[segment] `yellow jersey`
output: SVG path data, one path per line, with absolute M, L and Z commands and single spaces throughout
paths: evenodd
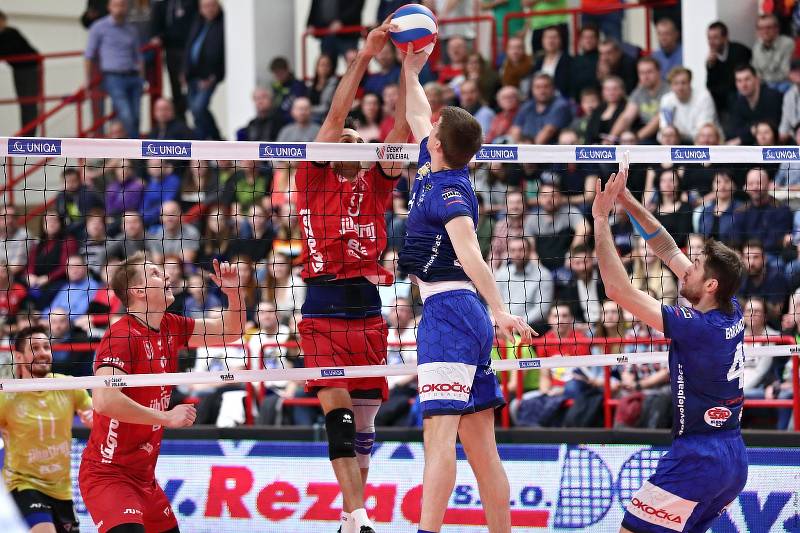
M 72 424 L 74 412 L 92 409 L 92 402 L 86 390 L 73 390 L 25 392 L 17 393 L 0 393 L 0 431 L 5 444 L 5 453 L 3 473 L 8 490 L 34 489 L 58 500 L 72 500 L 71 466 Z M 64 377 L 52 373 L 53 378 Z

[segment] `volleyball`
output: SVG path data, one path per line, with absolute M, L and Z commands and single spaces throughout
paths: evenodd
M 438 31 L 437 19 L 431 10 L 422 5 L 410 4 L 401 7 L 396 10 L 392 17 L 391 21 L 398 29 L 390 31 L 390 37 L 396 46 L 403 51 L 407 51 L 409 43 L 413 43 L 414 51 L 424 51 L 431 54 L 435 43 Z

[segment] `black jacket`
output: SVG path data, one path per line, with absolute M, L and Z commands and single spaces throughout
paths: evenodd
M 198 10 L 197 0 L 156 0 L 151 3 L 151 36 L 160 38 L 166 48 L 184 48 L 186 40 Z
M 191 131 L 185 123 L 178 119 L 173 119 L 163 128 L 161 128 L 155 123 L 148 136 L 149 139 L 164 140 L 190 140 L 194 137 Z
M 193 44 L 203 30 L 207 21 L 202 16 L 197 15 L 193 23 L 186 42 L 186 48 L 184 54 L 184 71 L 187 79 L 206 79 L 214 75 L 216 82 L 220 82 L 225 75 L 224 15 L 221 11 L 217 18 L 209 22 L 210 26 L 201 47 L 197 62 L 193 64 L 191 56 Z
M 281 128 L 285 125 L 283 115 L 279 109 L 272 109 L 265 118 L 257 116 L 250 121 L 246 127 L 246 136 L 248 141 L 259 141 L 266 142 L 275 141 Z
M 760 93 L 755 108 L 751 108 L 746 98 L 740 94 L 738 94 L 731 108 L 731 137 L 739 137 L 743 145 L 751 145 L 755 143 L 755 139 L 750 129 L 756 122 L 766 120 L 776 127 L 781 123 L 783 94 L 762 83 L 760 87 Z
M 555 70 L 554 82 L 555 86 L 564 98 L 569 98 L 572 93 L 572 81 L 571 79 L 573 58 L 566 53 L 563 53 L 560 58 Z M 536 60 L 533 69 L 533 74 L 542 70 L 544 56 L 539 56 Z
M 321 7 L 322 1 L 327 3 L 334 2 L 338 3 L 336 11 L 339 14 L 338 19 L 344 26 L 361 25 L 363 6 L 364 8 L 364 0 L 312 0 L 312 4 L 310 9 L 307 23 L 307 27 L 320 28 L 327 28 L 332 21 L 323 20 Z
M 35 54 L 39 53 L 16 28 L 10 27 L 6 27 L 0 34 L 0 57 L 5 56 Z M 36 60 L 24 61 L 9 63 L 10 68 L 29 68 L 37 65 Z
M 717 108 L 718 112 L 723 112 L 728 110 L 731 98 L 736 92 L 734 71 L 737 66 L 742 65 L 750 64 L 752 53 L 748 47 L 739 43 L 731 41 L 729 44 L 729 49 L 726 61 L 717 61 L 713 67 L 707 66 L 707 87 L 713 98 Z
M 84 227 L 86 215 L 93 209 L 104 209 L 105 205 L 101 196 L 95 191 L 85 186 L 81 186 L 81 188 L 75 193 L 64 191 L 59 192 L 56 198 L 56 209 L 61 218 L 66 230 L 74 235 Z M 79 218 L 73 219 L 68 209 L 69 203 L 76 203 L 79 213 Z

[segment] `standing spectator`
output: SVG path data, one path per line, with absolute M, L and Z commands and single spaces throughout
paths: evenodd
M 36 125 L 27 130 L 28 125 L 37 119 L 39 102 L 37 100 L 41 94 L 42 88 L 40 87 L 38 63 L 35 59 L 8 61 L 12 71 L 16 95 L 20 102 L 20 121 L 24 136 L 36 137 Z M 0 56 L 38 55 L 38 52 L 16 28 L 7 26 L 7 18 L 4 12 L 0 11 Z
M 484 11 L 491 11 L 495 19 L 496 39 L 498 48 L 502 45 L 505 33 L 504 28 L 505 15 L 509 13 L 518 13 L 523 11 L 522 6 L 522 0 L 481 0 L 480 9 Z M 508 34 L 511 36 L 519 36 L 524 35 L 525 29 L 525 22 L 523 18 L 516 18 L 508 20 Z M 377 20 L 383 20 L 381 17 Z
M 90 210 L 104 207 L 103 199 L 93 190 L 83 183 L 78 169 L 69 166 L 61 172 L 64 182 L 64 188 L 56 197 L 56 210 L 62 218 L 67 232 L 75 235 L 83 233 L 86 217 Z
M 343 26 L 362 26 L 362 12 L 364 5 L 364 0 L 312 0 L 306 27 L 311 30 L 324 30 L 325 34 L 319 35 L 321 52 L 334 60 L 333 70 L 336 71 L 336 63 L 340 56 L 344 56 L 347 51 L 357 49 L 360 32 L 339 33 Z
M 521 107 L 509 132 L 513 141 L 518 144 L 524 139 L 529 143 L 538 144 L 549 144 L 555 141 L 560 130 L 568 125 L 572 118 L 569 103 L 562 97 L 556 94 L 554 83 L 552 77 L 544 73 L 539 73 L 534 76 L 531 88 L 533 99 L 527 102 Z
M 257 115 L 252 119 L 244 129 L 244 140 L 270 142 L 276 140 L 281 128 L 285 125 L 283 116 L 279 109 L 273 106 L 273 97 L 269 90 L 263 87 L 255 87 L 252 97 Z
M 295 99 L 292 105 L 291 114 L 293 122 L 285 126 L 280 131 L 277 140 L 279 142 L 310 142 L 314 140 L 320 128 L 319 124 L 315 123 L 311 121 L 311 103 L 307 97 L 300 97 Z
M 117 160 L 118 166 L 112 166 L 110 172 L 113 181 L 107 184 L 105 190 L 105 207 L 107 216 L 118 218 L 124 211 L 141 209 L 144 186 L 138 175 L 134 160 Z
M 447 83 L 458 76 L 463 75 L 467 59 L 470 53 L 470 46 L 467 40 L 462 36 L 458 35 L 454 35 L 447 40 L 446 48 L 448 59 L 448 63 L 439 68 L 438 79 L 441 83 Z
M 200 140 L 220 140 L 221 136 L 214 118 L 209 109 L 211 99 L 216 88 L 225 76 L 225 59 L 224 16 L 218 0 L 200 0 L 199 13 L 196 17 L 189 33 L 184 58 L 184 74 L 187 85 L 188 104 L 193 116 L 195 129 L 195 137 Z
M 18 224 L 15 205 L 0 201 L 0 261 L 8 265 L 10 272 L 12 278 L 16 277 L 24 271 L 26 267 L 29 255 L 30 248 L 33 242 L 28 233 L 27 228 L 23 225 Z
M 581 144 L 585 143 L 586 135 L 590 119 L 595 110 L 600 107 L 601 101 L 600 94 L 597 88 L 590 86 L 583 88 L 579 96 L 578 107 L 578 115 L 573 119 L 568 128 L 576 134 L 577 140 L 577 144 Z
M 380 126 L 383 120 L 383 106 L 380 96 L 374 93 L 367 93 L 362 98 L 360 104 L 353 113 L 355 120 L 355 128 L 359 135 L 367 142 L 379 142 L 381 134 L 381 130 Z
M 318 58 L 315 67 L 315 73 L 308 90 L 308 96 L 312 106 L 312 115 L 315 121 L 322 122 L 330 109 L 334 94 L 338 83 L 338 79 L 335 72 L 335 64 L 333 58 L 322 53 Z M 394 58 L 393 51 L 391 51 Z
M 780 139 L 782 143 L 788 143 L 792 141 L 796 130 L 800 124 L 800 60 L 792 60 L 789 75 L 789 79 L 791 86 L 788 91 L 784 94 L 783 99 L 781 119 L 779 126 Z
M 508 248 L 509 260 L 495 271 L 495 279 L 504 303 L 514 315 L 523 316 L 530 325 L 544 323 L 553 300 L 554 292 L 553 280 L 550 271 L 539 263 L 532 241 L 523 237 L 508 238 Z
M 108 241 L 107 256 L 110 259 L 117 259 L 123 261 L 136 253 L 145 251 L 146 247 L 145 237 L 146 237 L 144 225 L 142 221 L 141 214 L 137 211 L 127 211 L 123 214 L 122 221 L 122 234 Z
M 771 87 L 782 92 L 788 90 L 790 84 L 788 80 L 791 59 L 795 49 L 795 43 L 793 39 L 785 35 L 780 35 L 778 18 L 771 14 L 766 14 L 759 16 L 756 28 L 758 37 L 752 51 L 752 64 L 762 80 Z
M 781 121 L 782 103 L 783 96 L 777 91 L 769 87 L 760 80 L 754 68 L 750 65 L 741 65 L 735 68 L 735 82 L 738 93 L 731 110 L 731 137 L 726 144 L 737 144 L 752 145 L 755 141 L 754 131 L 756 122 L 761 121 L 767 121 L 777 126 Z
M 30 247 L 26 270 L 29 293 L 36 303 L 38 309 L 42 309 L 49 304 L 55 291 L 66 276 L 67 259 L 78 251 L 77 242 L 73 236 L 66 233 L 57 211 L 51 208 L 44 213 L 41 222 L 38 241 Z
M 583 12 L 581 19 L 581 27 L 585 27 L 591 25 L 599 29 L 605 37 L 615 39 L 618 41 L 622 41 L 622 25 L 625 11 L 621 8 L 622 0 L 582 0 L 581 5 Z M 608 12 L 609 8 L 620 6 L 618 10 Z M 598 9 L 602 10 L 602 14 L 595 11 Z
M 637 69 L 639 84 L 631 94 L 624 112 L 615 123 L 611 130 L 610 137 L 612 141 L 616 141 L 625 131 L 632 130 L 640 142 L 654 144 L 659 126 L 659 110 L 662 97 L 669 92 L 669 88 L 660 77 L 660 67 L 658 61 L 652 57 L 642 57 L 637 63 Z
M 538 254 L 542 262 L 549 270 L 553 271 L 564 266 L 566 253 L 574 247 L 585 243 L 591 232 L 591 227 L 588 221 L 581 215 L 577 209 L 566 204 L 558 184 L 554 182 L 543 182 L 539 189 L 538 200 L 539 206 L 525 222 L 525 235 L 535 237 Z
M 733 198 L 734 186 L 733 180 L 729 172 L 725 170 L 717 170 L 714 179 L 710 203 L 703 205 L 698 224 L 697 231 L 707 238 L 713 238 L 729 245 L 736 241 L 734 222 L 734 213 L 742 209 L 742 203 Z
M 542 37 L 542 52 L 536 60 L 533 69 L 533 73 L 543 72 L 549 75 L 553 78 L 556 87 L 563 97 L 568 98 L 571 94 L 571 86 L 572 58 L 565 49 L 565 44 L 561 39 L 561 33 L 557 27 L 548 27 L 543 30 Z
M 608 76 L 602 82 L 602 104 L 592 112 L 587 125 L 584 141 L 588 144 L 616 144 L 616 140 L 611 134 L 611 130 L 626 108 L 627 104 L 623 79 L 616 76 Z
M 553 27 L 557 28 L 561 34 L 562 42 L 568 42 L 569 26 L 569 14 L 561 14 L 537 15 L 538 11 L 566 10 L 568 7 L 566 0 L 523 0 L 523 6 L 530 9 L 531 16 L 529 19 L 529 24 L 532 31 L 531 38 L 531 44 L 534 54 L 538 53 L 542 46 L 543 33 L 546 28 Z
M 598 84 L 598 80 L 596 75 L 599 58 L 599 43 L 600 39 L 599 32 L 596 26 L 590 25 L 585 25 L 581 27 L 578 40 L 578 51 L 574 57 L 572 63 L 571 82 L 572 98 L 579 98 L 583 90 L 590 87 L 595 88 Z
M 498 215 L 499 220 L 494 226 L 491 244 L 490 264 L 493 271 L 497 271 L 509 258 L 509 243 L 511 238 L 521 238 L 525 235 L 524 230 L 526 215 L 525 211 L 526 207 L 524 194 L 518 190 L 509 190 L 505 196 L 505 210 Z M 490 197 L 489 191 L 482 187 L 475 191 Z
M 570 307 L 572 316 L 582 323 L 591 324 L 598 323 L 602 317 L 602 303 L 605 298 L 605 292 L 604 285 L 597 268 L 594 250 L 583 244 L 571 247 L 567 261 L 567 269 L 561 271 L 556 279 L 556 285 L 558 300 Z
M 714 100 L 718 113 L 723 116 L 727 116 L 730 101 L 735 93 L 735 77 L 734 70 L 738 65 L 750 64 L 752 56 L 751 50 L 743 44 L 729 40 L 727 26 L 719 20 L 709 25 L 707 32 L 707 38 L 709 49 L 709 54 L 706 60 L 707 77 L 706 85 Z
M 675 67 L 667 77 L 671 91 L 663 96 L 660 103 L 660 128 L 673 125 L 677 130 L 682 140 L 689 144 L 698 132 L 699 128 L 708 123 L 717 123 L 717 118 L 712 97 L 707 89 L 694 90 L 691 85 L 692 75 L 691 71 L 683 67 Z
M 533 58 L 525 52 L 525 46 L 522 37 L 513 36 L 508 39 L 505 50 L 505 58 L 500 68 L 502 84 L 519 87 L 522 80 L 530 73 L 533 66 Z
M 178 200 L 180 196 L 181 180 L 175 171 L 173 164 L 166 160 L 150 159 L 147 163 L 148 180 L 143 191 L 141 212 L 146 229 L 150 228 L 159 222 L 163 203 Z
M 181 206 L 175 201 L 165 201 L 161 207 L 161 225 L 153 227 L 148 233 L 146 245 L 154 263 L 161 264 L 166 256 L 175 256 L 180 257 L 183 263 L 192 264 L 196 258 L 199 247 L 200 233 L 192 224 L 181 222 Z
M 303 82 L 295 78 L 291 70 L 287 59 L 283 57 L 276 57 L 271 62 L 269 67 L 273 77 L 271 87 L 273 92 L 274 102 L 274 106 L 282 112 L 284 120 L 288 123 L 292 121 L 291 111 L 295 98 L 307 96 L 307 88 Z
M 596 79 L 602 79 L 609 75 L 615 75 L 623 79 L 625 83 L 626 94 L 632 92 L 638 83 L 636 63 L 636 60 L 624 53 L 619 42 L 612 39 L 606 39 L 598 46 L 599 53 L 596 70 Z
M 682 46 L 680 38 L 680 33 L 672 19 L 666 17 L 659 20 L 656 24 L 657 37 L 659 44 L 659 50 L 654 51 L 652 55 L 660 64 L 662 78 L 666 79 L 669 73 L 673 68 L 683 66 L 683 60 Z
M 773 187 L 768 175 L 763 168 L 752 168 L 747 172 L 745 191 L 749 197 L 749 201 L 744 209 L 734 214 L 734 223 L 737 241 L 741 243 L 751 240 L 756 240 L 760 242 L 767 253 L 775 257 L 781 254 L 783 246 L 792 230 L 792 214 L 788 206 L 772 197 L 770 191 Z
M 59 308 L 65 310 L 70 322 L 88 313 L 90 302 L 94 299 L 95 293 L 100 287 L 100 283 L 90 275 L 82 256 L 76 254 L 70 256 L 67 261 L 66 274 L 66 282 L 58 290 L 48 308 L 44 309 L 43 316 L 48 316 L 52 309 Z
M 512 126 L 515 118 L 520 107 L 520 92 L 515 86 L 505 86 L 498 91 L 497 96 L 499 111 L 494 117 L 488 130 L 485 136 L 486 143 L 495 143 L 504 141 L 508 132 Z
M 177 116 L 184 119 L 187 108 L 186 99 L 182 85 L 184 52 L 187 44 L 187 37 L 197 12 L 197 0 L 156 0 L 151 3 L 150 19 L 151 23 L 151 43 L 162 47 L 165 53 L 166 65 L 168 71 L 172 98 L 175 104 L 175 109 Z M 165 137 L 172 139 L 177 139 L 185 137 Z
M 781 314 L 789 292 L 783 272 L 768 265 L 765 254 L 765 248 L 759 240 L 748 240 L 742 248 L 742 256 L 744 261 L 746 272 L 739 294 L 743 299 L 755 296 L 761 298 L 766 302 L 767 320 L 770 324 L 780 325 Z
M 103 209 L 94 209 L 87 214 L 86 219 L 85 237 L 80 244 L 80 255 L 85 261 L 89 269 L 96 278 L 101 278 L 103 267 L 106 263 L 107 241 L 108 237 L 106 232 L 105 215 Z
M 140 137 L 139 124 L 140 104 L 144 80 L 144 64 L 139 45 L 139 35 L 135 26 L 128 21 L 128 0 L 109 0 L 108 5 L 109 15 L 95 21 L 89 30 L 88 42 L 85 54 L 86 89 L 91 88 L 94 61 L 98 61 L 104 88 L 111 98 L 114 111 L 125 127 L 127 137 L 135 139 Z
M 468 79 L 463 82 L 460 87 L 460 106 L 471 114 L 479 123 L 485 136 L 489 132 L 495 113 L 482 99 L 478 84 L 475 80 Z
M 397 61 L 393 44 L 387 43 L 381 51 L 374 58 L 380 69 L 376 72 L 368 73 L 364 78 L 362 85 L 363 89 L 367 93 L 381 94 L 388 84 L 398 84 L 400 73 L 400 65 Z M 318 120 L 320 121 L 324 120 L 324 116 L 320 116 Z M 331 92 L 335 91 L 335 85 Z
M 153 124 L 150 132 L 147 138 L 161 140 L 185 140 L 192 139 L 193 135 L 182 118 L 175 117 L 175 107 L 169 99 L 162 97 L 157 99 L 153 106 Z M 185 113 L 181 113 L 179 117 L 183 117 Z

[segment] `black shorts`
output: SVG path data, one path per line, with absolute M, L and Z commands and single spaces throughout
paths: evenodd
M 53 523 L 57 533 L 79 533 L 79 525 L 74 512 L 72 500 L 58 500 L 36 490 L 26 489 L 21 491 L 13 490 L 10 493 L 28 526 L 32 528 L 38 523 Z

